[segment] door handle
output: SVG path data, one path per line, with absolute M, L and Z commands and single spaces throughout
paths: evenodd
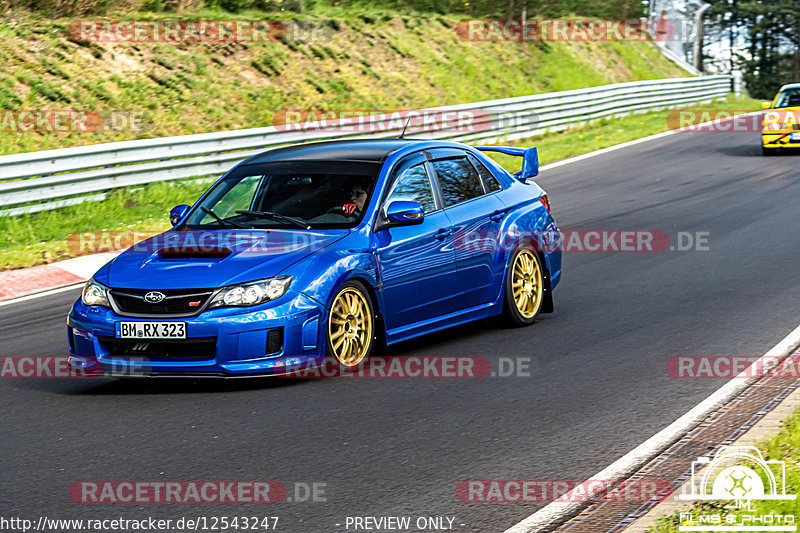
M 498 221 L 502 219 L 504 215 L 504 213 L 500 211 L 496 211 L 490 215 L 490 219 L 493 221 Z
M 449 237 L 452 233 L 450 229 L 440 229 L 434 236 L 434 238 L 441 240 Z

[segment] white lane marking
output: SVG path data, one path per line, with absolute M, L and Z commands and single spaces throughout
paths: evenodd
M 79 283 L 73 284 L 36 293 L 16 298 L 3 301 L 0 301 L 0 307 L 44 297 L 82 287 L 86 282 L 81 282 Z
M 550 163 L 541 166 L 539 170 L 546 170 L 586 159 L 592 157 L 657 139 L 669 136 L 678 133 L 686 133 L 679 130 L 669 130 L 641 138 L 636 139 L 583 154 Z M 764 111 L 754 111 L 746 113 L 735 115 L 701 123 L 696 125 L 692 125 L 692 128 L 699 128 L 714 124 L 719 124 L 725 121 L 733 120 L 738 117 L 755 115 L 764 113 Z M 725 112 L 721 109 L 720 112 Z
M 709 415 L 738 395 L 758 379 L 760 364 L 771 358 L 775 360 L 789 355 L 800 343 L 800 325 L 744 371 L 730 380 L 700 403 L 662 430 L 589 479 L 608 480 L 620 480 L 625 479 L 698 425 Z M 573 495 L 574 489 L 562 497 L 564 502 L 554 501 L 505 531 L 505 533 L 530 533 L 548 530 L 552 530 L 555 525 L 563 522 L 565 516 L 575 513 L 589 504 L 578 501 L 578 495 Z
M 615 145 L 594 151 L 572 157 L 543 165 L 539 170 L 546 170 L 586 159 L 592 157 L 642 143 L 672 135 L 679 132 L 671 130 L 667 131 Z

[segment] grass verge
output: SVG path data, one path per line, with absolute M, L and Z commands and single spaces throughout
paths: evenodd
M 0 271 L 44 264 L 76 256 L 86 252 L 69 248 L 66 242 L 68 236 L 81 232 L 134 230 L 142 232 L 159 231 L 168 229 L 167 213 L 170 208 L 181 203 L 193 203 L 208 186 L 208 181 L 186 180 L 173 182 L 156 183 L 142 187 L 112 191 L 104 202 L 90 202 L 42 213 L 11 217 L 0 217 Z M 537 145 L 540 150 L 540 159 L 543 164 L 600 149 L 670 129 L 667 122 L 670 111 L 661 111 L 643 115 L 637 115 L 616 119 L 604 119 L 581 127 L 522 140 L 512 144 L 523 146 Z M 729 97 L 726 101 L 686 109 L 732 110 L 757 110 L 761 103 L 754 99 Z M 518 171 L 521 159 L 497 154 L 496 159 L 509 170 Z
M 176 204 L 194 202 L 209 185 L 209 180 L 192 180 L 156 183 L 141 187 L 113 190 L 103 202 L 89 202 L 50 211 L 13 217 L 0 217 L 0 271 L 54 262 L 86 253 L 68 246 L 67 237 L 84 232 L 134 230 L 140 232 L 163 231 L 169 227 L 167 216 L 168 210 Z

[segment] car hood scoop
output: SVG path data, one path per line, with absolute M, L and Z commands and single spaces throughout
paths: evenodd
M 163 259 L 202 259 L 206 260 L 213 259 L 223 259 L 234 253 L 230 248 L 219 246 L 207 246 L 188 245 L 184 246 L 178 246 L 166 247 L 158 250 L 159 257 Z
M 112 287 L 140 288 L 145 289 L 197 288 L 217 287 L 260 279 L 277 275 L 288 266 L 342 238 L 350 232 L 346 229 L 324 230 L 269 230 L 169 231 L 142 241 L 128 249 L 114 260 L 108 267 L 106 283 Z

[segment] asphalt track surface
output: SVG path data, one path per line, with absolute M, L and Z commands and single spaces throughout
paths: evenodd
M 548 191 L 558 222 L 565 229 L 660 229 L 674 237 L 680 231 L 709 233 L 709 250 L 653 253 L 565 253 L 563 282 L 555 292 L 555 311 L 527 329 L 504 329 L 487 321 L 402 344 L 394 353 L 414 355 L 460 355 L 531 358 L 531 377 L 440 380 L 436 379 L 195 382 L 121 382 L 104 379 L 0 379 L 0 487 L 0 517 L 85 518 L 279 515 L 279 532 L 343 532 L 346 516 L 454 516 L 457 531 L 502 531 L 544 505 L 463 503 L 456 496 L 456 484 L 467 479 L 586 479 L 673 421 L 726 381 L 674 379 L 664 370 L 667 358 L 677 355 L 761 355 L 800 323 L 800 156 L 761 157 L 756 133 L 681 133 L 544 171 L 537 181 Z M 96 505 L 72 503 L 67 490 L 76 480 L 278 480 L 291 489 L 294 483 L 325 483 L 325 502 L 285 502 L 273 505 Z M 0 355 L 62 356 L 65 352 L 65 316 L 77 290 L 0 308 Z

